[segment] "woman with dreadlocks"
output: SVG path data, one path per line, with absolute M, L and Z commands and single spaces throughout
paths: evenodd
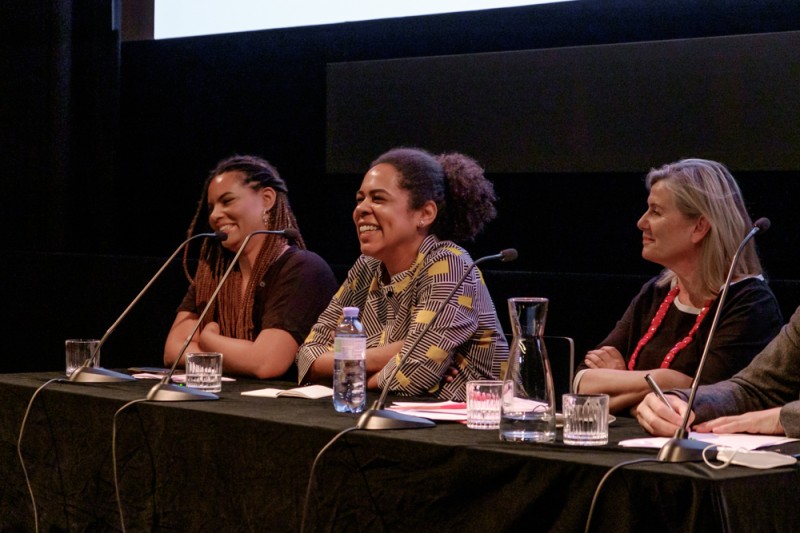
M 252 236 L 186 352 L 211 351 L 223 353 L 224 372 L 266 378 L 296 379 L 296 369 L 293 364 L 296 351 L 337 288 L 336 280 L 328 264 L 316 254 L 307 250 L 298 230 L 294 244 L 282 236 L 261 234 Z M 203 230 L 197 226 L 206 216 L 211 230 L 226 233 L 227 239 L 223 242 L 207 239 L 202 246 L 195 276 L 191 278 L 187 265 L 187 253 L 184 254 L 184 268 L 191 285 L 179 308 L 165 345 L 164 361 L 168 366 L 172 364 L 234 256 L 249 234 L 257 230 L 279 230 L 299 227 L 288 202 L 286 183 L 266 160 L 251 156 L 234 156 L 219 163 L 206 180 L 198 207 L 187 234 Z

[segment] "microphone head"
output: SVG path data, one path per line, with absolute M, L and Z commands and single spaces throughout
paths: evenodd
M 299 238 L 300 235 L 298 230 L 294 228 L 286 228 L 283 232 L 284 237 L 290 240 L 295 241 Z
M 511 248 L 509 249 L 505 249 L 500 252 L 501 257 L 499 258 L 503 262 L 508 262 L 516 260 L 518 257 L 518 253 L 516 249 Z
M 755 221 L 754 225 L 761 233 L 765 232 L 769 229 L 771 225 L 771 221 L 766 217 L 762 217 Z
M 217 239 L 222 242 L 223 241 L 224 241 L 228 238 L 227 234 L 221 231 L 217 231 L 213 233 L 213 238 Z

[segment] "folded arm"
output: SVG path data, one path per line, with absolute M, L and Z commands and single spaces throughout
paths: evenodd
M 651 391 L 645 379 L 645 375 L 650 374 L 659 386 L 664 390 L 676 388 L 685 388 L 691 386 L 692 378 L 686 375 L 671 369 L 656 369 L 645 371 L 632 371 L 601 368 L 587 370 L 583 373 L 576 392 L 587 394 L 597 394 L 604 393 L 609 395 L 609 409 L 613 414 L 632 407 L 642 401 L 645 397 Z
M 254 341 L 232 338 L 220 334 L 218 324 L 211 322 L 196 333 L 184 353 L 199 352 L 219 352 L 223 354 L 223 372 L 251 376 L 261 379 L 280 376 L 286 372 L 293 362 L 298 345 L 292 335 L 281 329 L 273 328 L 262 330 Z M 187 338 L 197 323 L 197 315 L 187 311 L 180 311 L 168 335 L 165 347 L 164 361 L 169 367 L 173 364 Z
M 188 311 L 179 311 L 168 334 L 164 351 L 164 362 L 166 366 L 171 367 L 178 355 L 183 345 L 197 323 L 198 315 Z M 197 352 L 201 351 L 199 344 L 199 332 L 194 335 L 185 352 L 186 353 Z
M 366 373 L 368 377 L 368 389 L 378 389 L 377 375 L 387 363 L 391 359 L 399 352 L 403 345 L 403 341 L 398 341 L 382 346 L 370 348 L 366 349 Z M 334 355 L 333 351 L 327 351 L 316 358 L 312 364 L 306 376 L 307 381 L 313 383 L 329 384 L 332 378 L 333 373 Z

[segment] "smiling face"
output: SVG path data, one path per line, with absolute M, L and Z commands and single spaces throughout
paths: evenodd
M 674 271 L 685 270 L 687 264 L 691 269 L 696 265 L 700 252 L 700 244 L 707 231 L 707 226 L 704 220 L 700 222 L 684 215 L 677 207 L 674 195 L 664 181 L 658 181 L 651 188 L 648 200 L 648 208 L 636 225 L 643 233 L 643 243 L 642 258 L 657 263 Z
M 396 168 L 390 164 L 382 163 L 370 169 L 366 174 L 356 195 L 356 206 L 353 215 L 362 253 L 382 261 L 390 275 L 394 275 L 409 268 L 415 259 L 421 244 L 428 232 L 428 228 L 435 217 L 435 204 L 429 202 L 420 209 L 415 210 L 410 207 L 410 192 L 400 187 L 400 175 Z
M 237 251 L 247 235 L 254 231 L 264 229 L 263 218 L 264 209 L 271 207 L 267 205 L 266 188 L 255 190 L 246 185 L 244 181 L 244 174 L 237 171 L 223 173 L 212 178 L 208 187 L 208 201 L 209 223 L 212 230 L 225 232 L 229 237 L 222 243 L 228 250 Z

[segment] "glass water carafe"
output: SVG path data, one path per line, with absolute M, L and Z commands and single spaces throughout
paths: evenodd
M 500 439 L 508 441 L 551 442 L 555 440 L 556 427 L 555 408 L 555 397 L 551 371 L 543 336 L 547 312 L 548 298 L 520 297 L 508 299 L 509 313 L 513 334 L 513 340 L 509 350 L 509 362 L 503 386 L 502 417 L 500 427 Z

